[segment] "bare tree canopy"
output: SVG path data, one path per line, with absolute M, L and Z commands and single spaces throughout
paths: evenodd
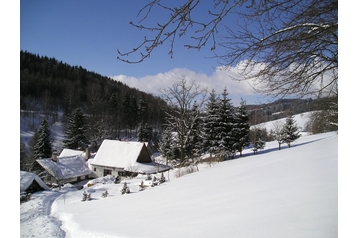
M 144 31 L 144 39 L 140 44 L 127 52 L 118 51 L 118 59 L 128 63 L 139 63 L 150 57 L 154 50 L 165 43 L 169 43 L 169 54 L 172 58 L 174 54 L 174 47 L 178 38 L 189 36 L 184 47 L 199 50 L 204 47 L 209 47 L 213 52 L 213 57 L 217 57 L 223 66 L 237 67 L 238 71 L 236 80 L 248 80 L 256 91 L 263 94 L 283 97 L 287 95 L 316 95 L 338 93 L 338 0 L 288 0 L 284 1 L 262 0 L 213 0 L 210 6 L 209 1 L 197 0 L 175 1 L 153 0 L 139 10 L 138 17 L 141 17 L 138 23 L 129 22 L 135 27 Z M 157 12 L 170 13 L 163 22 L 158 22 L 154 27 L 149 21 L 156 19 Z M 139 57 L 134 60 L 129 60 L 135 55 Z M 230 25 L 226 19 L 233 20 Z M 221 51 L 217 52 L 220 47 Z
M 207 95 L 207 89 L 203 88 L 199 85 L 193 80 L 187 80 L 185 76 L 181 76 L 170 88 L 161 89 L 162 97 L 167 103 L 171 108 L 165 112 L 167 117 L 167 125 L 173 132 L 177 134 L 178 145 L 180 152 L 180 161 L 183 162 L 185 158 L 185 150 L 188 143 L 190 137 L 192 136 L 196 120 L 199 118 L 201 109 L 202 109 L 206 101 Z

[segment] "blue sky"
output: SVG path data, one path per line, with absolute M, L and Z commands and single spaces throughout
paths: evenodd
M 123 74 L 128 76 L 141 77 L 165 72 L 175 68 L 188 68 L 200 73 L 211 74 L 217 65 L 216 60 L 203 59 L 207 56 L 212 56 L 208 49 L 201 52 L 194 50 L 187 50 L 181 46 L 182 42 L 178 42 L 173 59 L 168 56 L 168 45 L 164 45 L 156 50 L 151 58 L 140 64 L 130 65 L 117 60 L 117 49 L 125 51 L 129 50 L 136 46 L 144 37 L 143 32 L 129 25 L 129 21 L 137 21 L 136 15 L 140 8 L 144 5 L 144 1 L 139 4 L 132 1 L 115 1 L 111 0 L 105 1 L 46 1 L 42 0 L 28 1 L 21 0 L 21 32 L 20 37 L 21 49 L 62 60 L 72 65 L 80 65 L 89 70 L 108 76 Z M 160 21 L 158 16 L 154 20 Z

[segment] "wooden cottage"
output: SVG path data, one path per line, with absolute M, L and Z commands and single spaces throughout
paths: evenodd
M 104 140 L 96 154 L 90 166 L 92 170 L 98 177 L 102 177 L 107 175 L 120 176 L 135 176 L 138 174 L 152 174 L 159 173 L 167 171 L 171 169 L 171 167 L 166 165 L 160 164 L 152 161 L 151 156 L 145 143 L 141 142 L 130 141 Z
M 92 172 L 88 166 L 85 160 L 81 154 L 77 155 L 70 156 L 58 157 L 55 152 L 52 157 L 53 158 L 39 159 L 35 161 L 41 165 L 48 175 L 44 180 L 46 183 L 51 184 L 55 183 L 59 185 L 61 184 L 78 182 L 90 178 Z

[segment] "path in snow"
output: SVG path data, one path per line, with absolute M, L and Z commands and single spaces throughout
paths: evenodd
M 61 222 L 51 215 L 51 208 L 53 201 L 57 198 L 63 194 L 57 191 L 44 191 L 42 192 L 34 193 L 29 201 L 25 202 L 20 205 L 20 238 L 37 237 L 41 237 L 64 238 L 66 233 L 61 229 Z

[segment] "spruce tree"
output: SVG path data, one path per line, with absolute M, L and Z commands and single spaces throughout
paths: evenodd
M 186 142 L 185 148 L 186 152 L 185 152 L 189 159 L 190 158 L 195 158 L 200 156 L 202 152 L 202 146 L 203 148 L 202 141 L 201 132 L 202 124 L 202 120 L 199 115 L 200 111 L 198 110 L 198 106 L 196 102 L 195 101 L 191 112 L 192 116 L 189 117 L 189 119 L 191 127 L 188 138 Z
M 258 153 L 256 152 L 261 149 L 264 149 L 266 143 L 263 138 L 264 136 L 263 129 L 259 128 L 253 128 L 250 132 L 250 139 L 253 147 L 254 155 Z
M 149 112 L 148 111 L 148 104 L 143 94 L 142 97 L 139 101 L 138 116 L 140 122 L 144 123 L 148 123 Z
M 29 149 L 30 153 L 29 157 L 32 161 L 32 163 L 35 159 L 34 149 L 37 141 L 38 139 L 39 130 L 35 130 L 33 135 L 29 143 Z
M 219 114 L 220 102 L 220 98 L 216 93 L 214 89 L 210 93 L 208 102 L 206 105 L 206 110 L 205 114 L 202 119 L 203 121 L 202 138 L 203 148 L 203 152 L 210 153 L 210 157 L 215 156 L 219 154 L 219 141 L 220 139 L 218 135 L 219 135 L 218 126 L 220 121 Z
M 87 127 L 85 116 L 82 109 L 80 108 L 76 108 L 72 113 L 69 119 L 68 118 L 68 123 L 67 127 L 65 131 L 64 147 L 70 149 L 80 149 L 78 148 L 84 149 L 88 146 L 88 141 L 86 137 Z
M 119 110 L 117 95 L 114 93 L 112 93 L 109 100 L 109 111 L 110 115 L 114 116 L 115 118 L 118 114 L 118 108 Z
M 47 121 L 45 118 L 42 122 L 38 131 L 38 136 L 35 144 L 33 153 L 35 161 L 36 159 L 45 158 L 50 158 L 52 155 L 52 147 L 50 139 L 50 132 Z
M 39 136 L 39 129 L 38 129 L 34 131 L 34 134 L 29 143 L 29 148 L 30 154 L 28 160 L 28 168 L 25 170 L 27 171 L 35 173 L 39 175 L 43 170 L 43 169 L 36 161 L 37 158 L 35 152 L 35 147 L 37 143 Z
M 142 142 L 146 142 L 150 143 L 152 141 L 152 137 L 153 131 L 151 126 L 149 126 L 146 122 L 145 124 L 141 123 L 139 128 L 137 138 L 138 136 L 138 141 Z
M 224 159 L 233 156 L 235 150 L 234 149 L 234 141 L 232 133 L 234 119 L 233 115 L 234 113 L 233 109 L 234 109 L 230 98 L 228 97 L 228 93 L 226 88 L 225 88 L 222 93 L 222 97 L 220 102 L 219 115 L 218 131 L 219 139 L 220 154 Z
M 284 142 L 287 143 L 288 147 L 289 149 L 290 147 L 292 142 L 293 142 L 299 138 L 300 136 L 296 122 L 293 117 L 292 113 L 290 113 L 286 119 L 284 127 L 284 134 L 285 134 L 284 138 Z
M 245 101 L 241 100 L 240 106 L 238 110 L 238 112 L 234 113 L 234 121 L 233 125 L 232 134 L 234 142 L 234 148 L 240 152 L 240 156 L 242 156 L 242 152 L 244 148 L 245 147 L 250 145 L 250 141 L 249 134 L 250 131 L 249 118 L 246 107 Z
M 159 152 L 160 150 L 162 156 L 166 158 L 167 162 L 169 161 L 167 160 L 175 160 L 180 158 L 180 154 L 179 147 L 174 134 L 173 135 L 172 129 L 168 125 L 163 132 L 159 144 Z
M 163 157 L 167 159 L 165 160 L 169 160 L 170 154 L 171 145 L 170 144 L 170 132 L 167 130 L 165 130 L 162 132 L 161 139 L 158 143 L 159 147 L 158 149 Z

